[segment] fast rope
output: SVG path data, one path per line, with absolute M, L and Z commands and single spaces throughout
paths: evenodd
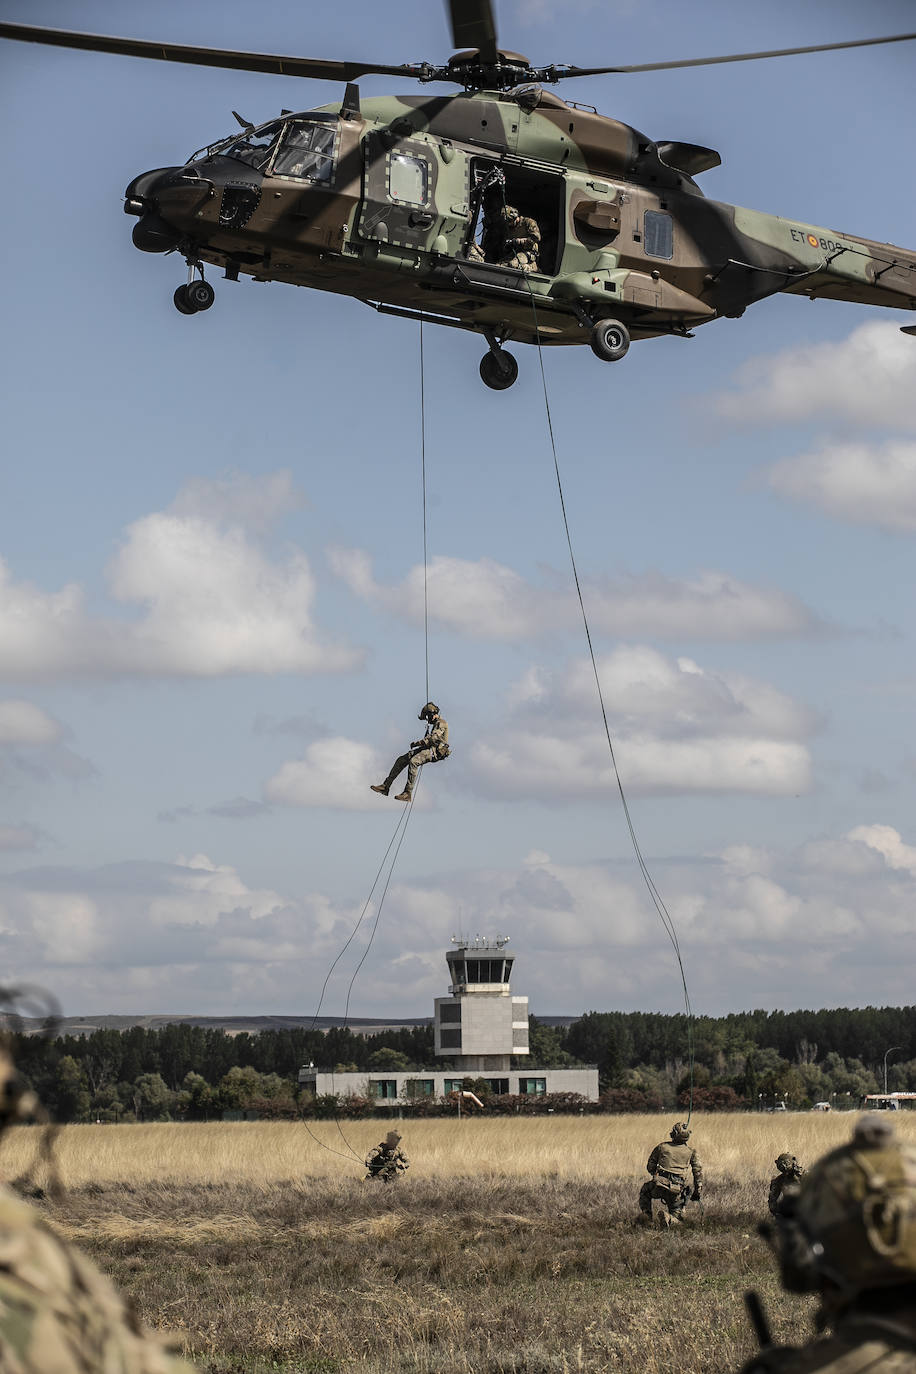
M 384 883 L 367 945 L 351 977 L 347 990 L 343 1023 L 344 1029 L 348 1026 L 350 1002 L 354 983 L 369 953 L 377 932 L 383 907 L 412 812 L 422 775 L 421 769 L 410 802 L 401 813 L 358 919 L 344 944 L 333 961 L 325 977 L 310 1029 L 315 1029 L 328 984 L 335 969 L 359 931 L 392 850 L 394 850 Z M 423 323 L 421 318 L 419 329 L 420 432 L 423 555 L 425 699 L 429 700 L 428 537 L 426 455 L 425 365 Z M 344 1134 L 339 1117 L 335 1115 L 335 1123 L 349 1154 L 334 1150 L 314 1134 L 303 1116 L 303 1123 L 312 1139 L 323 1148 L 345 1159 L 355 1158 L 362 1166 L 362 1158 L 356 1153 Z
M 344 1030 L 348 1025 L 350 998 L 355 980 L 370 950 L 378 928 L 382 910 L 413 807 L 413 798 L 400 814 L 393 834 L 389 842 L 357 921 L 326 974 L 317 1007 L 309 1030 L 315 1030 L 327 986 L 335 968 L 355 938 L 362 924 L 393 849 L 394 853 L 386 876 L 367 945 L 356 967 L 348 985 L 343 1023 Z M 343 1132 L 339 1118 L 335 1115 L 335 1124 L 350 1154 L 345 1154 L 329 1146 L 312 1131 L 305 1117 L 301 1118 L 310 1137 L 322 1148 L 345 1159 L 354 1159 L 362 1166 L 363 1160 L 352 1147 Z
M 655 910 L 665 930 L 674 951 L 680 975 L 686 1011 L 689 1077 L 688 1125 L 693 1111 L 694 1064 L 693 1014 L 682 955 L 674 922 L 655 884 L 641 851 L 621 778 L 608 719 L 590 628 L 574 552 L 560 471 L 540 335 L 535 295 L 526 276 L 526 283 L 531 301 L 547 424 L 560 503 L 572 571 L 588 647 L 607 742 L 629 835 L 638 866 Z
M 429 629 L 428 606 L 428 562 L 427 517 L 426 454 L 425 376 L 423 321 L 421 317 L 419 325 L 420 403 L 422 512 L 424 573 L 423 577 L 424 601 L 425 694 L 425 700 L 429 702 Z

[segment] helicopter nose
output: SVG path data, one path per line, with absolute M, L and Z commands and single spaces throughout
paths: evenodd
M 125 193 L 124 210 L 126 214 L 138 216 L 138 221 L 132 229 L 132 240 L 135 246 L 142 251 L 158 253 L 171 251 L 179 244 L 182 234 L 167 222 L 159 212 L 158 194 L 182 179 L 184 169 L 180 167 L 167 167 L 150 170 L 136 177 L 129 183 Z

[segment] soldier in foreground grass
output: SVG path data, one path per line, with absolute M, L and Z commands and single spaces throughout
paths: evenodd
M 777 1175 L 771 1180 L 769 1189 L 768 1206 L 771 1215 L 777 1215 L 780 1199 L 785 1189 L 790 1186 L 798 1183 L 804 1172 L 796 1157 L 784 1151 L 774 1161 L 778 1171 Z
M 4 1374 L 193 1374 L 190 1365 L 169 1355 L 161 1338 L 143 1330 L 139 1321 L 108 1280 L 79 1250 L 65 1242 L 42 1220 L 36 1209 L 0 1184 L 0 1371 Z M 8 1046 L 0 1036 L 0 1137 L 10 1125 L 35 1117 L 39 1104 L 15 1070 Z M 11 994 L 0 988 L 0 1003 L 10 1004 Z
M 400 1172 L 405 1172 L 409 1167 L 409 1161 L 404 1151 L 400 1149 L 401 1135 L 395 1130 L 391 1130 L 383 1141 L 370 1152 L 365 1161 L 368 1170 L 367 1179 L 380 1178 L 386 1183 L 394 1180 Z
M 691 1133 L 686 1123 L 678 1122 L 672 1127 L 669 1141 L 660 1142 L 650 1154 L 646 1168 L 651 1177 L 642 1186 L 639 1196 L 639 1208 L 641 1213 L 668 1226 L 680 1223 L 688 1200 L 700 1202 L 703 1176 L 702 1167 L 696 1151 L 688 1143 Z
M 850 1142 L 820 1159 L 797 1185 L 784 1191 L 774 1222 L 760 1228 L 777 1253 L 783 1286 L 793 1293 L 818 1293 L 821 1302 L 815 1338 L 800 1347 L 773 1347 L 757 1295 L 748 1294 L 748 1306 L 763 1349 L 744 1367 L 743 1374 L 783 1371 L 790 1374 L 916 1374 L 916 1150 L 894 1140 L 893 1124 L 875 1113 L 861 1117 Z

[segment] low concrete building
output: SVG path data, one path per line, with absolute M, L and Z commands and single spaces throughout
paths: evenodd
M 510 978 L 515 956 L 507 952 L 508 936 L 491 940 L 477 936 L 474 940 L 453 937 L 455 948 L 445 953 L 451 979 L 448 996 L 434 999 L 435 1056 L 444 1061 L 440 1069 L 430 1072 L 390 1070 L 338 1073 L 309 1065 L 299 1070 L 299 1083 L 317 1095 L 362 1096 L 392 1103 L 439 1097 L 461 1088 L 464 1077 L 485 1079 L 494 1094 L 533 1096 L 557 1093 L 575 1093 L 592 1102 L 599 1096 L 597 1067 L 546 1068 L 528 1064 L 512 1067 L 512 1060 L 528 1055 L 528 998 L 512 994 Z

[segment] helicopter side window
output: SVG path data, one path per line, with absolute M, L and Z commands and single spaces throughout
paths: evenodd
M 644 246 L 646 255 L 662 259 L 671 259 L 673 255 L 673 222 L 671 216 L 663 211 L 647 211 L 644 216 Z
M 429 173 L 427 163 L 421 158 L 399 153 L 390 155 L 388 170 L 388 193 L 392 202 L 421 206 L 427 204 Z
M 329 186 L 333 180 L 337 128 L 336 124 L 300 124 L 289 127 L 273 167 L 273 173 L 279 176 L 301 178 Z
M 282 127 L 281 123 L 276 123 L 259 130 L 248 133 L 220 150 L 222 156 L 230 157 L 247 164 L 260 171 L 264 170 L 268 164 Z

